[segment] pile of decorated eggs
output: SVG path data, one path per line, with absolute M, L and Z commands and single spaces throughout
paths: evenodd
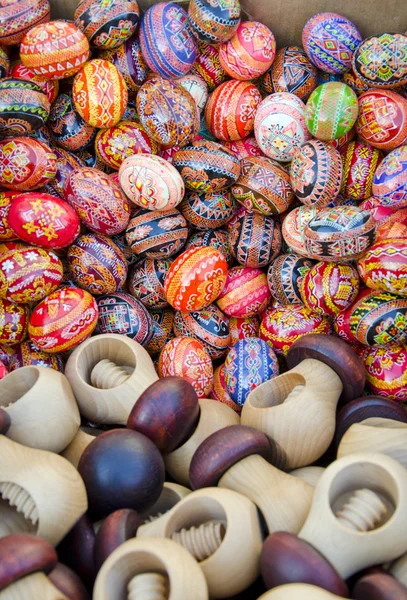
M 191 0 L 187 11 L 175 2 L 155 3 L 143 13 L 135 0 L 80 0 L 72 21 L 50 21 L 48 1 L 40 0 L 22 17 L 9 6 L 0 9 L 0 341 L 8 370 L 36 364 L 62 370 L 64 361 L 60 354 L 71 350 L 91 335 L 114 334 L 127 336 L 144 347 L 153 359 L 159 376 L 181 376 L 192 384 L 199 398 L 212 397 L 239 412 L 250 390 L 277 375 L 293 342 L 307 334 L 338 335 L 357 350 L 365 367 L 368 390 L 396 400 L 407 400 L 407 145 L 407 37 L 399 33 L 384 33 L 364 39 L 353 22 L 334 12 L 319 13 L 304 23 L 301 46 L 278 47 L 273 32 L 263 23 L 243 19 L 238 1 Z M 20 61 L 13 62 L 4 47 L 19 44 Z

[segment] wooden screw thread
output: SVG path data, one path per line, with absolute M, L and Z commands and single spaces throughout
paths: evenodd
M 131 373 L 129 367 L 122 367 L 117 365 L 108 359 L 103 359 L 95 365 L 91 372 L 90 378 L 93 386 L 99 389 L 108 389 L 117 387 L 125 382 L 129 378 Z
M 387 508 L 379 496 L 374 492 L 365 488 L 356 491 L 349 500 L 336 515 L 339 521 L 348 528 L 360 532 L 364 532 L 375 529 L 387 512 Z
M 128 600 L 168 600 L 168 578 L 162 574 L 156 573 L 145 573 L 134 576 L 128 584 Z
M 34 526 L 38 524 L 39 517 L 37 508 L 32 498 L 25 490 L 15 483 L 6 482 L 0 484 L 0 494 L 2 498 L 8 502 L 10 506 L 15 508 L 17 512 L 21 513 L 26 520 L 30 520 Z
M 158 512 L 157 514 L 151 515 L 147 517 L 144 519 L 144 523 L 147 524 L 157 520 L 158 519 L 164 515 L 165 513 Z
M 199 563 L 210 556 L 218 549 L 222 542 L 225 532 L 226 527 L 224 521 L 210 521 L 199 526 L 188 529 L 185 528 L 171 534 L 171 539 L 187 549 Z

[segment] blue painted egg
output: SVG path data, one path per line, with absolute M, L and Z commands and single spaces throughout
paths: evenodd
M 229 319 L 216 305 L 212 304 L 207 307 L 198 311 L 190 312 L 184 312 L 176 311 L 174 318 L 174 332 L 177 337 L 192 337 L 202 342 L 204 346 L 213 360 L 219 359 L 224 356 L 228 348 L 230 339 L 229 324 Z
M 374 198 L 379 198 L 380 205 L 389 207 L 393 209 L 403 208 L 407 206 L 407 146 L 403 145 L 389 153 L 379 166 L 374 174 L 372 190 Z

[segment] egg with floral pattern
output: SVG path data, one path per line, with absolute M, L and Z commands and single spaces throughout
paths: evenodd
M 330 262 L 319 262 L 310 269 L 305 275 L 302 280 L 300 291 L 302 300 L 306 307 L 317 313 L 330 316 L 334 316 L 347 308 L 353 303 L 357 296 L 359 291 L 359 279 L 357 271 L 353 266 L 346 264 L 338 264 Z
M 390 344 L 384 347 L 380 346 L 365 348 L 361 354 L 366 374 L 366 386 L 372 394 L 377 394 L 391 400 L 402 402 L 407 401 L 407 346 L 404 344 Z
M 124 160 L 136 154 L 156 154 L 159 149 L 159 145 L 153 140 L 148 137 L 140 123 L 128 121 L 122 121 L 114 126 L 109 128 L 100 130 L 96 136 L 95 145 L 96 152 L 103 162 L 108 166 L 118 171 Z
M 228 349 L 230 336 L 229 333 L 229 319 L 216 305 L 212 304 L 198 311 L 190 312 L 186 312 L 176 311 L 174 317 L 174 323 L 173 327 L 176 337 L 180 337 L 185 336 L 200 340 L 208 352 L 213 361 L 223 357 Z

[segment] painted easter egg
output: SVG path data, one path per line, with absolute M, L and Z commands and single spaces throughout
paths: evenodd
M 288 248 L 293 252 L 307 257 L 307 252 L 305 248 L 304 239 L 304 230 L 306 226 L 316 215 L 320 209 L 318 209 L 314 206 L 307 206 L 305 205 L 292 210 L 285 215 L 282 224 L 282 236 Z
M 35 74 L 33 70 L 28 68 L 24 66 L 22 62 L 17 62 L 13 67 L 10 72 L 10 77 L 15 78 L 20 80 L 24 80 L 29 81 L 39 86 L 46 95 L 51 105 L 56 99 L 58 95 L 59 89 L 59 80 L 42 80 Z
M 370 87 L 393 88 L 397 88 L 407 83 L 407 36 L 399 33 L 386 33 L 378 35 L 370 36 L 362 42 L 354 53 L 352 62 L 353 70 L 360 79 Z
M 1 47 L 0 48 L 0 78 L 2 78 L 7 77 L 10 73 L 10 60 L 8 54 L 8 53 L 5 48 Z
M 359 207 L 363 210 L 369 210 L 374 218 L 378 222 L 378 226 L 382 225 L 383 223 L 387 221 L 389 217 L 398 211 L 396 211 L 390 207 L 386 206 L 382 206 L 380 203 L 380 198 L 376 198 L 372 196 L 360 203 Z
M 266 342 L 259 338 L 246 338 L 237 342 L 230 350 L 225 361 L 225 381 L 228 393 L 234 402 L 242 407 L 250 392 L 263 383 L 279 375 L 279 367 L 277 357 L 273 349 Z
M 127 243 L 131 248 L 133 253 L 141 257 L 157 258 L 173 256 L 181 249 L 187 240 L 188 232 L 187 222 L 180 212 L 176 209 L 165 211 L 151 211 L 148 209 L 139 209 L 130 221 L 126 230 L 126 237 Z
M 165 294 L 164 287 L 165 278 L 173 261 L 163 258 L 154 259 L 148 258 L 144 258 L 134 266 L 129 276 L 128 283 L 129 290 L 132 295 L 149 309 L 161 309 L 168 305 Z
M 97 324 L 98 312 L 96 301 L 87 291 L 76 287 L 65 287 L 57 290 L 49 295 L 37 305 L 31 315 L 28 327 L 28 333 L 31 340 L 39 349 L 49 353 L 64 352 L 73 348 L 78 345 L 91 335 Z
M 361 344 L 369 346 L 380 345 L 385 345 L 393 343 L 404 343 L 407 339 L 407 298 L 401 297 L 386 291 L 373 290 L 369 293 L 360 296 L 348 310 L 349 326 L 351 333 Z
M 256 212 L 266 215 L 278 214 L 286 211 L 294 198 L 294 194 L 290 184 L 290 178 L 289 174 L 285 169 L 266 157 L 252 157 L 241 161 L 241 171 L 240 176 L 236 183 L 231 188 L 232 193 L 236 200 L 242 204 L 247 210 Z
M 117 48 L 110 52 L 108 60 L 113 63 L 121 74 L 127 86 L 129 92 L 137 92 L 141 85 L 146 81 L 149 69 L 142 54 L 139 37 L 136 33 Z M 126 112 L 122 119 L 130 120 Z
M 293 304 L 268 309 L 260 324 L 259 337 L 266 342 L 270 344 L 278 355 L 286 355 L 288 351 L 294 342 L 301 337 L 308 334 L 327 334 L 331 333 L 330 323 L 328 317 L 314 312 L 307 307 Z
M 384 290 L 400 296 L 407 296 L 407 239 L 392 239 L 382 240 L 374 244 L 359 261 L 358 268 L 361 278 L 369 288 L 377 290 Z
M 374 242 L 376 235 L 376 223 L 369 211 L 364 211 L 354 206 L 338 206 L 334 208 L 323 209 L 304 227 L 304 243 L 307 254 L 310 258 L 335 262 L 354 260 L 361 257 Z
M 392 150 L 404 143 L 407 137 L 407 100 L 397 93 L 391 90 L 375 89 L 370 89 L 359 96 L 359 115 L 356 124 L 357 135 L 365 142 L 377 148 L 385 150 Z
M 258 144 L 254 135 L 251 135 L 241 140 L 237 140 L 233 141 L 225 142 L 224 141 L 222 145 L 235 154 L 239 160 L 256 156 L 263 156 L 263 153 L 260 148 Z
M 74 171 L 85 166 L 76 155 L 61 148 L 54 148 L 53 151 L 57 159 L 57 169 L 55 178 L 47 184 L 47 189 L 51 191 L 48 192 L 54 194 L 56 193 L 59 197 L 64 198 L 64 192 L 65 184 L 70 174 Z
M 107 294 L 112 293 L 122 288 L 126 282 L 127 272 L 127 263 L 125 258 L 120 249 L 108 238 L 99 234 L 84 234 L 77 238 L 68 250 L 67 259 L 69 270 L 72 275 L 75 282 L 81 287 L 93 294 Z
M 225 367 L 224 363 L 216 368 L 213 379 L 213 386 L 211 394 L 211 398 L 228 406 L 240 415 L 241 409 L 231 398 L 227 390 L 225 378 L 225 373 L 224 371 Z
M 175 81 L 184 88 L 191 95 L 194 100 L 196 105 L 201 112 L 204 109 L 209 96 L 209 92 L 207 83 L 203 79 L 203 78 L 196 74 L 189 73 L 179 78 Z
M 176 207 L 181 201 L 184 195 L 185 189 L 183 179 L 175 167 L 170 163 L 159 156 L 153 155 L 139 154 L 126 158 L 120 167 L 119 174 L 120 185 L 125 194 L 135 205 L 152 210 L 170 210 Z
M 0 44 L 7 46 L 15 45 L 20 43 L 25 33 L 38 24 L 49 21 L 50 17 L 50 4 L 48 0 L 13 0 L 10 2 L 3 3 L 0 8 Z
M 181 147 L 192 141 L 195 137 L 199 128 L 197 107 L 191 95 L 184 88 L 173 81 L 164 79 L 154 75 L 140 87 L 136 101 L 138 114 L 142 125 L 148 136 L 164 146 L 169 147 L 177 145 Z
M 62 280 L 63 274 L 63 268 L 60 259 L 53 253 L 41 248 L 29 247 L 25 249 L 19 249 L 13 250 L 0 257 L 0 270 L 4 273 L 8 288 L 5 297 L 10 301 L 23 304 L 34 302 L 38 302 L 57 288 Z
M 185 251 L 175 259 L 167 273 L 164 284 L 164 289 L 167 301 L 174 309 L 188 312 L 197 311 L 208 306 L 218 298 L 225 284 L 228 268 L 225 257 L 220 251 L 210 247 L 192 248 Z
M 58 20 L 37 25 L 28 31 L 23 37 L 20 48 L 20 57 L 23 64 L 34 72 L 40 79 L 62 79 L 70 77 L 79 71 L 89 58 L 89 44 L 87 39 L 80 29 L 73 22 Z
M 84 120 L 76 110 L 73 103 L 72 95 L 63 93 L 57 99 L 51 107 L 50 115 L 48 121 L 48 127 L 52 138 L 58 145 L 67 150 L 72 151 L 81 150 L 93 142 L 97 133 L 95 128 L 84 121 Z
M 127 87 L 121 74 L 113 64 L 105 60 L 95 59 L 86 63 L 74 78 L 72 90 L 73 99 L 76 109 L 85 122 L 94 127 L 105 128 L 116 125 L 122 118 L 127 104 L 128 96 Z
M 34 192 L 19 195 L 13 200 L 8 217 L 9 225 L 20 239 L 28 243 L 50 249 L 59 249 L 70 245 L 79 234 L 80 222 L 76 212 L 63 200 L 49 194 Z
M 10 208 L 13 202 L 14 198 L 18 196 L 18 192 L 5 191 L 7 192 L 0 192 L 0 242 L 16 239 L 17 237 L 15 233 L 9 224 L 8 220 L 8 216 Z
M 403 208 L 395 211 L 382 223 L 379 222 L 377 228 L 377 241 L 382 240 L 394 238 L 407 238 L 407 209 Z
M 118 47 L 131 37 L 135 31 L 139 21 L 139 9 L 136 0 L 82 0 L 76 8 L 74 16 L 76 25 L 80 28 L 92 45 L 98 48 L 105 49 L 110 49 Z
M 321 12 L 310 18 L 305 25 L 302 34 L 302 44 L 306 53 L 312 62 L 321 70 L 328 73 L 338 74 L 342 74 L 351 69 L 352 63 L 352 57 L 357 50 L 361 43 L 363 38 L 354 24 L 347 18 L 338 14 L 330 12 Z
M 265 91 L 269 94 L 283 92 L 287 92 L 295 95 L 305 102 L 317 85 L 317 69 L 309 59 L 303 49 L 298 46 L 288 46 L 277 51 L 274 61 L 270 68 L 263 76 L 263 86 Z
M 40 87 L 35 82 L 14 78 L 8 78 L 0 80 L 0 131 L 1 135 L 13 135 L 15 136 L 29 134 L 43 127 L 48 118 L 50 110 L 50 103 L 46 95 Z
M 231 39 L 220 45 L 219 52 L 220 63 L 223 68 L 230 77 L 240 80 L 248 80 L 253 79 L 262 75 L 266 72 L 273 62 L 276 52 L 276 42 L 273 34 L 267 26 L 257 21 L 243 21 L 238 26 L 236 32 Z
M 133 339 L 141 345 L 146 346 L 151 340 L 153 333 L 152 320 L 147 310 L 142 303 L 127 293 L 113 292 L 106 295 L 100 296 L 97 300 L 99 315 L 95 333 L 104 334 L 114 334 L 125 335 Z
M 252 316 L 240 318 L 231 316 L 229 319 L 229 326 L 230 336 L 229 349 L 234 345 L 240 340 L 251 337 L 257 337 L 259 332 L 259 324 L 260 326 L 259 318 L 256 314 Z
M 84 224 L 94 232 L 110 235 L 123 231 L 128 224 L 130 211 L 128 202 L 118 185 L 97 169 L 84 167 L 71 173 L 65 185 L 65 199 L 75 210 Z
M 241 170 L 239 161 L 233 153 L 217 143 L 204 140 L 199 140 L 175 153 L 173 160 L 173 165 L 180 173 L 184 181 L 186 188 L 201 193 L 216 192 L 230 186 L 238 180 Z
M 15 137 L 0 140 L 0 185 L 11 190 L 28 191 L 40 188 L 55 177 L 56 171 L 56 156 L 46 144 L 32 138 L 26 137 Z
M 38 349 L 32 341 L 28 340 L 23 342 L 16 347 L 12 356 L 10 357 L 9 370 L 11 372 L 19 368 L 27 366 L 36 366 L 54 369 L 54 370 L 62 372 L 64 371 L 64 364 L 62 358 L 57 354 L 50 354 Z
M 205 194 L 191 193 L 186 196 L 180 205 L 179 209 L 188 222 L 198 229 L 216 229 L 225 225 L 235 212 L 236 204 L 234 199 L 229 190 L 222 190 L 217 192 L 210 192 Z
M 358 99 L 355 93 L 350 87 L 343 83 L 339 82 L 329 82 L 318 87 L 313 91 L 307 102 L 305 112 L 305 118 L 306 124 L 311 134 L 317 138 L 326 141 L 333 140 L 341 137 L 351 130 L 358 117 Z
M 229 241 L 232 253 L 239 264 L 248 267 L 265 267 L 280 253 L 282 240 L 280 224 L 271 217 L 245 211 L 241 216 L 234 221 L 233 226 L 229 228 Z
M 356 269 L 350 265 L 346 264 L 338 264 L 330 262 L 319 262 L 310 269 L 308 271 L 302 279 L 300 290 L 302 300 L 306 307 L 317 313 L 332 316 L 336 315 L 350 306 L 355 300 L 359 291 L 359 278 Z
M 212 360 L 216 360 L 225 355 L 229 345 L 229 319 L 216 305 L 212 304 L 198 311 L 190 312 L 184 312 L 176 311 L 174 317 L 174 323 L 173 327 L 176 337 L 191 337 L 200 341 L 208 352 Z
M 388 154 L 374 173 L 372 190 L 375 197 L 379 198 L 379 201 L 382 206 L 387 206 L 393 209 L 407 207 L 407 146 L 403 145 Z
M 407 401 L 407 346 L 404 344 L 391 344 L 384 347 L 378 346 L 371 348 L 365 348 L 361 353 L 361 357 L 365 368 L 366 378 L 366 386 L 372 394 L 378 394 L 388 399 L 403 402 Z
M 201 76 L 208 86 L 209 91 L 213 91 L 216 87 L 226 80 L 228 76 L 221 65 L 219 55 L 219 47 L 205 42 L 198 42 L 198 51 L 196 59 L 191 71 L 191 72 Z
M 302 303 L 300 291 L 302 282 L 305 276 L 313 266 L 313 261 L 299 255 L 293 253 L 289 254 L 282 254 L 275 259 L 269 266 L 267 274 L 268 285 L 272 295 L 281 305 L 288 305 Z
M 227 41 L 233 36 L 240 22 L 240 5 L 239 0 L 232 0 L 228 2 L 224 2 L 216 0 L 190 0 L 188 12 L 189 20 L 194 34 L 199 40 L 214 44 L 219 44 Z
M 305 106 L 303 102 L 293 94 L 283 92 L 281 93 L 276 93 L 266 97 L 261 103 L 256 113 L 254 122 L 255 136 L 259 146 L 263 153 L 270 158 L 278 161 L 285 162 L 291 161 L 295 150 L 300 147 L 307 141 L 312 138 L 306 127 L 305 122 Z
M 187 250 L 194 248 L 211 247 L 220 251 L 224 256 L 229 266 L 234 262 L 231 252 L 227 232 L 221 229 L 198 232 L 190 236 L 184 249 Z
M 148 345 L 146 345 L 146 349 L 152 357 L 153 356 L 157 355 L 163 348 L 168 341 L 174 337 L 173 328 L 174 312 L 172 308 L 169 307 L 161 310 L 148 310 L 151 318 L 153 335 Z
M 335 140 L 331 140 L 327 142 L 330 145 L 336 149 L 339 150 L 345 145 L 349 142 L 354 140 L 356 136 L 356 130 L 355 126 L 343 136 Z
M 27 335 L 27 330 L 29 315 L 29 311 L 27 305 L 17 304 L 4 298 L 0 298 L 0 343 L 8 346 L 12 346 L 23 342 Z
M 300 148 L 295 150 L 290 170 L 290 179 L 293 190 L 296 196 L 303 204 L 320 208 L 325 206 L 338 196 L 341 187 L 343 171 L 341 157 L 338 151 L 330 145 L 320 140 L 311 140 L 306 143 Z
M 225 286 L 218 298 L 217 303 L 220 309 L 228 316 L 241 318 L 248 317 L 261 313 L 266 307 L 271 299 L 271 295 L 268 287 L 266 274 L 261 269 L 239 266 L 230 269 L 227 275 Z
M 356 141 L 351 141 L 343 146 L 340 150 L 343 166 L 343 175 L 341 189 L 341 193 L 346 197 L 351 197 L 357 200 L 363 200 L 372 196 L 372 185 L 376 170 L 382 161 L 382 155 L 380 151 L 365 143 Z
M 158 365 L 158 372 L 160 377 L 178 376 L 189 382 L 194 388 L 199 398 L 208 398 L 212 389 L 213 381 L 213 370 L 211 358 L 201 342 L 193 338 L 187 337 L 178 337 L 167 342 L 160 354 Z
M 231 80 L 223 83 L 214 90 L 210 96 L 205 109 L 205 116 L 206 122 L 210 131 L 217 139 L 225 141 L 231 141 L 241 139 L 246 137 L 252 132 L 255 125 L 255 116 L 261 101 L 261 95 L 257 87 L 250 82 Z
M 353 71 L 349 71 L 344 74 L 342 80 L 353 89 L 358 96 L 362 93 L 371 87 L 366 83 Z
M 140 29 L 140 39 L 143 55 L 148 65 L 152 71 L 164 77 L 180 77 L 190 71 L 197 55 L 197 46 L 186 11 L 175 2 L 163 2 L 154 5 L 147 9 L 142 18 Z

